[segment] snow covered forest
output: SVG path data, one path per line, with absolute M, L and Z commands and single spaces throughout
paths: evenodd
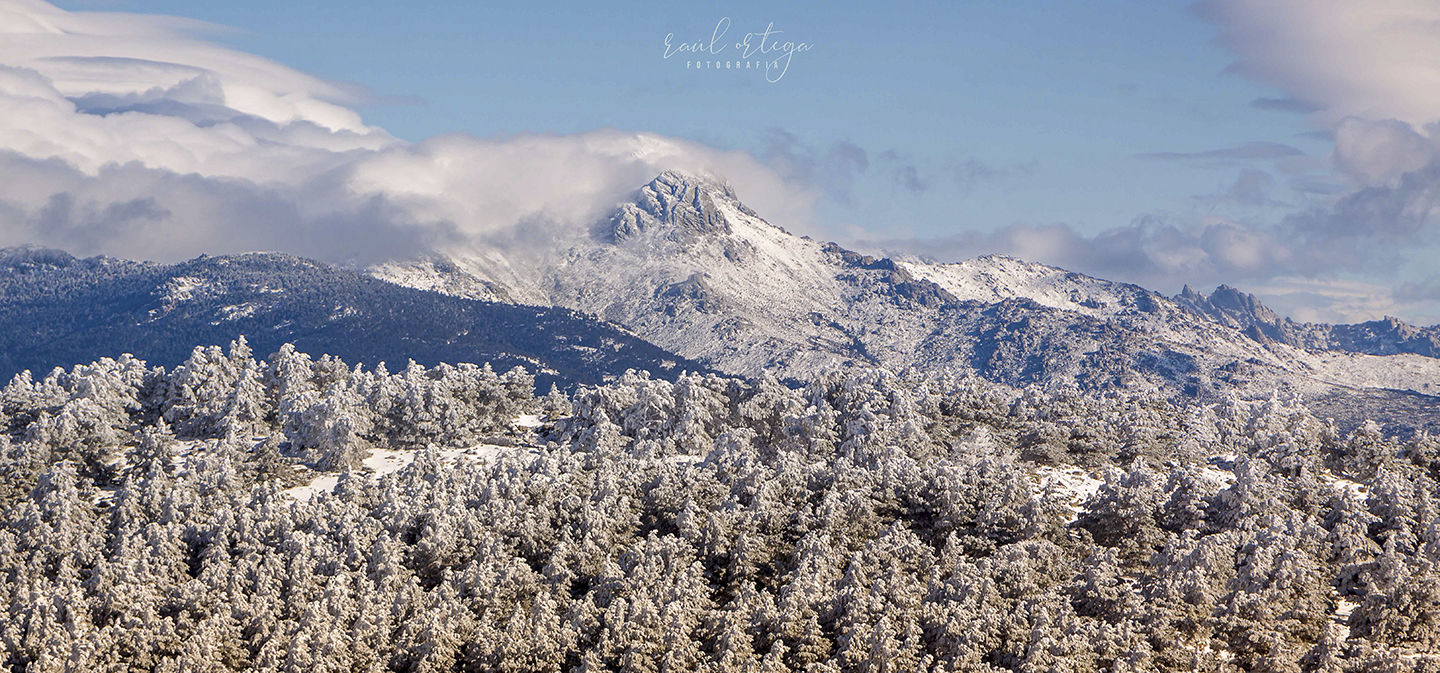
M 1373 423 L 1343 430 L 1287 399 L 1209 404 L 1010 388 L 976 379 L 908 379 L 880 373 L 837 374 L 791 388 L 774 381 L 685 374 L 673 383 L 634 372 L 602 385 L 536 396 L 531 374 L 470 365 L 367 369 L 285 347 L 259 361 L 243 340 L 224 349 L 206 346 L 169 372 L 126 356 L 14 380 L 0 391 L 0 603 L 0 665 L 11 671 L 1192 671 L 1440 671 L 1440 442 L 1424 435 L 1391 438 Z M 399 467 L 376 469 L 382 453 Z

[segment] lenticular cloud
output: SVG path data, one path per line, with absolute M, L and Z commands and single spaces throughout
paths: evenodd
M 594 217 L 663 169 L 724 174 L 776 220 L 804 229 L 812 196 L 790 186 L 750 156 L 656 135 L 606 130 L 567 136 L 535 134 L 499 140 L 452 134 L 411 145 L 365 123 L 352 107 L 362 101 L 355 92 L 276 63 L 194 37 L 198 31 L 215 27 L 188 20 L 108 12 L 69 12 L 37 0 L 0 0 L 0 173 L 0 245 L 39 243 L 77 252 L 167 260 L 203 253 L 279 250 L 330 260 L 362 263 L 475 246 L 518 227 L 572 227 Z

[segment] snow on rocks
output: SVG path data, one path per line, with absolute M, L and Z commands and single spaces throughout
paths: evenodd
M 164 292 L 162 299 L 167 303 L 173 304 L 189 300 L 203 294 L 208 290 L 213 288 L 215 284 L 200 278 L 189 276 L 177 276 L 166 282 L 163 288 Z

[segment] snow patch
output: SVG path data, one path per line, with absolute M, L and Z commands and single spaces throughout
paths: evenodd
M 1346 597 L 1342 597 L 1337 600 L 1334 616 L 1338 621 L 1343 622 L 1347 621 L 1349 617 L 1359 605 L 1359 602 Z
M 339 474 L 322 474 L 307 484 L 284 490 L 281 494 L 301 502 L 310 500 L 320 493 L 332 493 L 338 484 Z
M 1222 489 L 1231 487 L 1236 480 L 1235 474 L 1231 471 L 1211 466 L 1206 466 L 1201 469 L 1201 475 Z
M 178 276 L 167 281 L 163 286 L 164 293 L 162 298 L 168 305 L 187 301 L 204 294 L 215 287 L 215 283 L 200 278 L 189 276 Z
M 1355 499 L 1362 503 L 1366 501 L 1368 497 L 1368 487 L 1357 482 L 1339 476 L 1327 471 L 1323 475 L 1329 483 L 1337 489 L 1345 493 L 1350 497 Z
M 246 302 L 239 304 L 225 306 L 218 309 L 219 321 L 212 323 L 217 325 L 221 322 L 226 321 L 234 321 L 239 319 L 253 316 L 263 306 L 257 302 Z
M 1121 291 L 1125 286 L 1069 272 L 1058 268 L 998 255 L 989 255 L 956 263 L 935 264 L 912 261 L 897 261 L 897 265 L 916 277 L 933 282 L 960 299 L 992 303 L 1008 299 L 1026 298 L 1044 306 L 1100 317 L 1115 314 L 1128 304 Z
M 403 450 L 373 449 L 363 461 L 359 473 L 367 473 L 373 480 L 397 472 L 412 463 L 418 454 L 419 450 Z M 510 447 L 487 444 L 482 444 L 469 447 L 440 450 L 439 454 L 443 461 L 471 460 L 483 463 L 493 462 L 506 455 L 537 452 L 531 447 Z M 299 501 L 308 501 L 320 493 L 332 493 L 338 484 L 340 473 L 317 473 L 316 477 L 306 484 L 283 490 L 281 494 Z
M 374 449 L 362 462 L 363 468 L 371 471 L 377 476 L 393 473 L 412 463 L 416 455 L 416 451 L 403 451 L 379 449 Z

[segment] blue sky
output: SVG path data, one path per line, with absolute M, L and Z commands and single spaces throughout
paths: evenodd
M 427 236 L 477 236 L 537 216 L 583 218 L 618 188 L 667 163 L 729 172 L 745 199 L 778 224 L 864 249 L 950 261 L 988 252 L 1005 253 L 1166 291 L 1228 283 L 1255 292 L 1283 312 L 1304 319 L 1356 322 L 1389 314 L 1440 323 L 1440 231 L 1440 138 L 1440 5 L 1409 0 L 1377 0 L 1361 7 L 1346 0 L 1029 2 L 633 3 L 597 9 L 594 3 L 292 2 L 200 3 L 156 0 L 0 0 L 0 102 L 15 129 L 0 123 L 0 148 L 30 159 L 68 161 L 78 173 L 53 179 L 87 200 L 66 229 L 84 232 L 71 247 L 109 252 L 123 229 L 95 214 L 149 212 L 125 228 L 189 227 L 160 256 L 264 244 L 264 238 L 194 219 L 234 213 L 236 179 L 256 187 L 244 197 L 297 222 L 311 240 L 274 243 L 296 251 L 326 250 L 319 232 L 351 217 L 354 240 L 372 224 L 390 242 L 425 224 Z M 777 83 L 759 71 L 687 69 L 683 53 L 664 59 L 664 42 L 708 41 L 720 21 L 729 21 L 723 45 L 773 26 L 780 39 L 807 43 Z M 32 234 L 51 212 L 37 202 L 0 239 Z M 203 176 L 184 197 L 143 187 L 168 176 Z M 35 117 L 35 75 L 54 109 Z M 152 172 L 116 178 L 105 166 Z M 166 15 L 208 22 L 208 28 L 170 22 Z M 370 250 L 346 252 L 351 261 L 374 257 Z

